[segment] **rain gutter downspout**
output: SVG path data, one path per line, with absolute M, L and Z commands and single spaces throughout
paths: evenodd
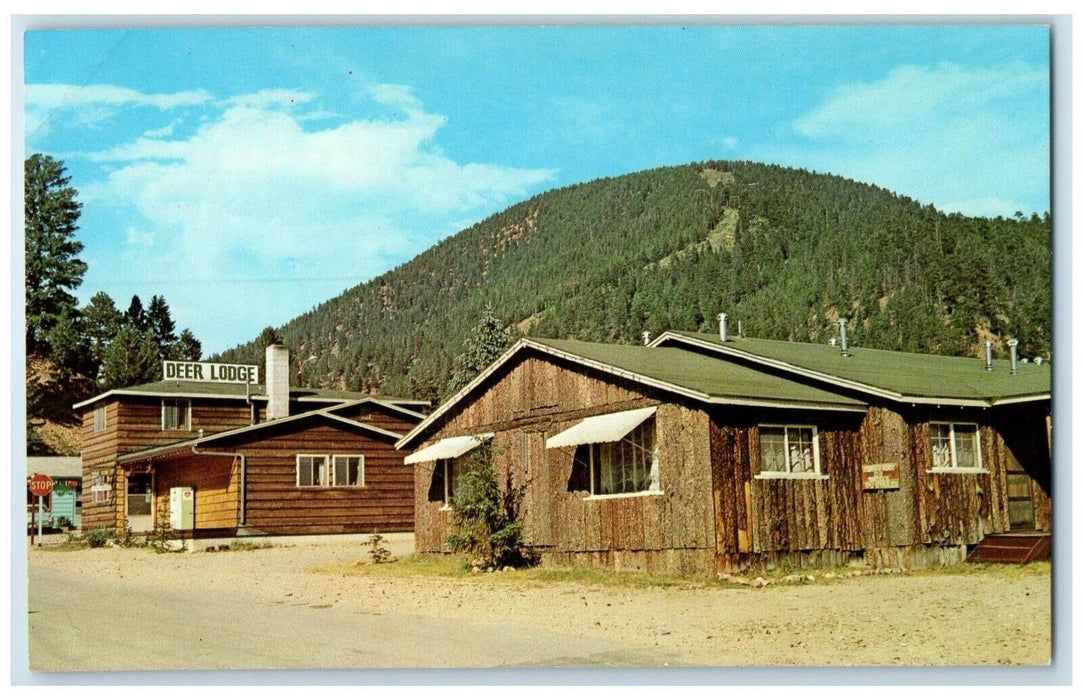
M 246 527 L 246 460 L 245 455 L 239 453 L 199 451 L 195 445 L 191 447 L 193 455 L 232 457 L 240 460 L 239 509 L 239 518 L 238 527 Z

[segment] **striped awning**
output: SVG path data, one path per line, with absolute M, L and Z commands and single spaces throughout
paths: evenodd
M 486 441 L 493 438 L 494 433 L 483 433 L 478 435 L 460 436 L 442 439 L 436 443 L 411 454 L 404 459 L 404 464 L 410 464 L 433 461 L 441 459 L 449 459 L 458 457 L 476 448 Z
M 564 447 L 598 443 L 617 442 L 642 423 L 655 414 L 657 407 L 650 407 L 590 417 L 585 419 L 568 429 L 546 440 L 546 448 Z

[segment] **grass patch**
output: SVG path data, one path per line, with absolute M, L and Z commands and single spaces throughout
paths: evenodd
M 731 589 L 762 586 L 831 585 L 865 575 L 878 575 L 870 570 L 847 567 L 824 569 L 753 571 L 737 574 L 728 581 L 711 577 L 655 574 L 586 567 L 545 566 L 521 568 L 509 571 L 475 572 L 464 557 L 454 555 L 416 554 L 377 564 L 366 559 L 351 563 L 319 568 L 326 573 L 392 578 L 432 578 L 493 583 L 536 584 L 567 583 L 581 585 L 640 589 L 667 588 L 677 589 L 708 588 Z M 962 564 L 904 572 L 895 572 L 883 574 L 889 576 L 991 575 L 1011 579 L 1050 575 L 1050 562 L 1036 562 L 1028 565 L 987 564 Z M 758 578 L 764 582 L 758 586 L 754 583 Z
M 83 550 L 89 548 L 88 544 L 82 541 L 76 540 L 73 540 L 64 542 L 40 545 L 35 545 L 34 549 L 42 551 L 59 552 L 66 552 Z

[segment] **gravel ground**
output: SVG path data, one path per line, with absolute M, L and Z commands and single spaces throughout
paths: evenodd
M 871 575 L 794 585 L 706 588 L 640 588 L 514 581 L 499 572 L 454 579 L 378 577 L 321 572 L 318 568 L 365 559 L 365 546 L 355 543 L 303 544 L 246 551 L 157 555 L 147 550 L 110 548 L 64 552 L 42 548 L 29 552 L 29 668 L 39 671 L 218 668 L 394 668 L 528 666 L 902 666 L 1045 665 L 1051 658 L 1051 587 L 1048 573 L 1001 568 L 937 575 Z M 358 637 L 331 650 L 305 636 L 331 624 L 344 626 L 335 634 Z M 411 543 L 401 538 L 390 543 L 397 554 L 408 551 Z M 175 625 L 187 632 L 171 642 Z

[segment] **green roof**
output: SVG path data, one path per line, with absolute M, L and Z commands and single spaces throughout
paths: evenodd
M 137 396 L 158 397 L 244 399 L 246 395 L 246 384 L 165 380 L 161 380 L 109 391 L 74 405 L 76 409 L 89 405 L 112 396 Z M 290 399 L 305 402 L 343 402 L 375 398 L 385 402 L 424 405 L 428 402 L 407 399 L 395 398 L 341 390 L 300 388 L 290 387 Z M 252 399 L 263 401 L 267 399 L 264 385 L 260 384 L 247 385 L 248 394 Z
M 751 368 L 723 361 L 702 353 L 675 347 L 650 347 L 638 345 L 616 345 L 576 341 L 530 338 L 530 342 L 632 374 L 638 379 L 648 379 L 701 395 L 706 399 L 739 403 L 799 405 L 864 409 L 865 402 Z
M 732 338 L 723 343 L 717 334 L 702 333 L 668 332 L 658 339 L 659 348 L 692 345 L 777 368 L 799 375 L 817 378 L 859 390 L 892 395 L 901 400 L 978 402 L 987 404 L 1048 397 L 1051 387 L 1051 369 L 1049 364 L 1019 363 L 1017 375 L 1010 375 L 1010 360 L 994 360 L 994 371 L 987 371 L 982 359 L 901 352 L 849 346 L 849 357 L 842 357 L 839 346 L 748 338 Z

